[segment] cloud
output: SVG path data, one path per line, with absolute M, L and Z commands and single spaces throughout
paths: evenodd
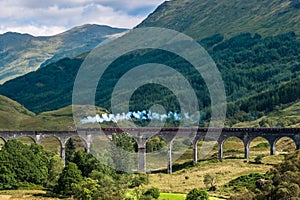
M 57 0 L 46 1 L 34 0 L 13 0 L 2 0 L 0 3 L 0 33 L 11 31 L 34 34 L 32 35 L 51 35 L 56 34 L 78 25 L 87 24 L 99 24 L 125 28 L 132 28 L 142 21 L 145 17 L 159 5 L 164 0 L 153 0 L 149 1 L 143 0 L 63 0 L 65 1 Z
M 0 26 L 0 33 L 11 32 L 25 33 L 29 33 L 34 36 L 40 36 L 38 35 L 49 36 L 66 31 L 64 27 L 52 26 L 39 26 L 27 25 L 29 26 L 24 26 L 8 27 Z

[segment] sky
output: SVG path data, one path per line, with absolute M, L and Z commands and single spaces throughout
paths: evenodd
M 45 36 L 54 35 L 65 31 L 73 27 L 85 24 L 95 24 L 108 25 L 113 27 L 126 28 L 132 28 L 138 24 L 144 19 L 159 5 L 165 0 L 0 0 L 0 34 L 10 31 L 11 32 L 28 33 L 35 36 Z

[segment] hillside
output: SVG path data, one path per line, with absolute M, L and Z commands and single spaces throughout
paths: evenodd
M 154 25 L 149 22 L 155 21 L 160 27 L 168 27 L 173 23 L 182 26 L 181 31 L 188 33 L 196 38 L 205 38 L 198 41 L 208 52 L 215 61 L 223 79 L 226 91 L 228 105 L 227 120 L 226 126 L 232 126 L 241 122 L 254 121 L 285 106 L 299 102 L 300 92 L 300 43 L 298 27 L 291 22 L 300 15 L 297 1 L 286 1 L 275 2 L 267 0 L 254 3 L 234 0 L 221 2 L 201 1 L 190 0 L 180 1 L 175 0 L 164 3 L 139 26 Z M 55 110 L 72 104 L 72 88 L 78 70 L 86 55 L 86 53 L 72 59 L 63 59 L 48 65 L 36 71 L 7 82 L 0 86 L 0 93 L 19 102 L 30 110 L 38 114 L 47 111 Z M 191 65 L 177 55 L 159 50 L 140 50 L 124 55 L 113 62 L 99 82 L 95 99 L 97 106 L 110 109 L 110 98 L 115 85 L 124 74 L 136 66 L 147 63 L 159 63 L 172 67 L 186 77 L 196 92 L 199 102 L 201 113 L 202 126 L 207 126 L 207 121 L 210 117 L 210 98 L 206 87 L 202 78 L 197 76 Z M 176 98 L 171 91 L 160 86 L 150 84 L 142 87 L 135 91 L 130 101 L 130 109 L 134 111 L 148 109 L 155 104 L 161 104 L 169 111 L 176 111 L 180 109 Z M 218 20 L 218 24 L 224 24 L 225 28 L 205 27 L 206 32 L 201 31 L 199 23 L 197 29 L 192 29 L 188 21 L 178 21 L 183 15 L 189 18 L 193 24 L 201 21 L 202 14 L 191 9 L 202 9 L 205 4 L 209 9 L 218 8 L 215 13 L 211 12 L 211 18 Z M 258 19 L 266 19 L 266 16 L 274 16 L 265 14 L 270 8 L 274 9 L 273 14 L 288 9 L 283 18 L 269 18 L 274 22 L 267 27 L 260 24 Z M 243 21 L 227 20 L 234 16 L 232 12 L 237 11 L 244 6 Z M 229 22 L 240 28 L 237 32 L 233 31 L 229 34 Z M 226 20 L 220 20 L 218 13 L 224 13 Z M 284 23 L 288 28 L 277 29 Z M 253 12 L 254 6 L 259 8 L 257 12 Z M 244 24 L 256 24 L 250 27 Z M 162 17 L 154 18 L 163 13 Z M 236 7 L 230 6 L 236 3 Z M 171 81 L 174 77 L 168 77 Z M 184 15 L 184 10 L 188 13 Z M 186 7 L 193 5 L 192 8 Z M 219 33 L 214 35 L 209 34 Z
M 256 120 L 248 122 L 244 122 L 235 124 L 234 127 L 299 127 L 300 125 L 300 102 L 296 102 L 298 103 L 294 103 L 281 107 L 283 108 L 279 107 L 274 111 L 265 116 L 262 117 Z
M 126 31 L 125 29 L 112 28 L 107 26 L 93 25 L 83 25 L 72 29 L 63 33 L 54 36 L 44 37 L 35 37 L 28 34 L 22 34 L 9 32 L 0 35 L 0 84 L 6 81 L 25 74 L 29 72 L 37 70 L 40 66 L 44 66 L 52 62 L 54 62 L 65 57 L 69 57 L 71 58 L 92 49 L 104 40 L 110 37 L 117 37 L 117 34 Z
M 72 111 L 72 105 L 65 107 L 59 109 L 47 112 L 40 113 L 39 115 L 36 115 L 32 112 L 28 110 L 23 106 L 16 102 L 4 96 L 0 95 L 0 119 L 1 117 L 0 126 L 0 130 L 75 130 L 76 128 L 74 124 L 73 116 Z M 97 113 L 100 114 L 107 113 L 107 110 L 97 107 L 96 106 Z M 91 113 L 81 113 L 82 118 L 91 115 Z
M 292 31 L 299 35 L 300 35 L 300 0 L 282 0 L 278 1 L 268 0 L 263 1 L 259 0 L 248 1 L 244 0 L 209 0 L 173 0 L 171 1 L 167 1 L 160 6 L 146 19 L 139 25 L 136 27 L 160 27 L 173 29 L 187 34 L 195 39 L 202 39 L 217 34 L 223 34 L 226 38 L 231 37 L 241 33 L 248 32 L 253 34 L 256 33 L 266 36 L 272 36 Z
M 9 130 L 14 129 L 14 128 L 19 126 L 21 122 L 21 121 L 26 120 L 30 118 L 34 117 L 35 114 L 26 109 L 25 107 L 14 101 L 4 96 L 0 95 L 0 119 L 1 117 L 0 124 L 0 130 Z
M 213 36 L 200 41 L 206 48 L 216 62 L 224 81 L 228 103 L 228 114 L 229 126 L 237 123 L 241 121 L 252 121 L 273 110 L 278 105 L 291 103 L 299 100 L 300 93 L 299 88 L 299 82 L 300 68 L 299 66 L 300 42 L 296 35 L 291 33 L 271 37 L 263 38 L 259 35 L 243 34 L 239 35 L 226 40 L 220 35 Z M 86 54 L 73 59 L 63 59 L 31 73 L 7 82 L 0 87 L 0 93 L 19 102 L 29 109 L 36 113 L 55 110 L 72 104 L 72 90 L 74 81 L 78 70 Z M 200 107 L 206 110 L 210 103 L 208 94 L 202 80 L 193 75 L 190 65 L 178 57 L 165 52 L 155 51 L 149 52 L 135 52 L 135 56 L 125 55 L 114 62 L 103 78 L 102 87 L 98 89 L 96 100 L 98 106 L 105 108 L 109 108 L 109 99 L 114 85 L 122 75 L 133 67 L 143 63 L 158 62 L 171 66 L 178 70 L 194 83 L 193 85 L 200 100 Z M 174 110 L 178 109 L 176 101 L 170 92 L 161 88 L 145 86 L 136 91 L 132 99 L 136 99 L 132 104 L 132 110 L 141 110 L 149 108 L 154 103 L 162 103 L 170 110 Z M 166 95 L 162 100 L 160 97 L 158 91 L 163 91 Z
M 24 119 L 20 122 L 20 126 L 16 129 L 23 130 L 76 130 L 76 125 L 75 127 L 73 117 L 72 110 L 72 106 L 68 106 L 66 107 L 52 111 L 40 113 L 40 114 L 33 117 Z M 97 112 L 100 114 L 107 112 L 106 110 L 99 108 L 97 108 Z M 82 113 L 82 116 L 86 116 L 90 114 L 88 113 Z

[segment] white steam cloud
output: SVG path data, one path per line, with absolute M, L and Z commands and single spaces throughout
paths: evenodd
M 149 121 L 154 120 L 162 122 L 166 122 L 167 120 L 176 121 L 180 121 L 184 120 L 191 121 L 198 121 L 196 120 L 195 120 L 195 116 L 190 116 L 189 113 L 185 113 L 182 115 L 176 112 L 170 112 L 167 114 L 160 114 L 155 112 L 147 111 L 143 110 L 145 111 L 139 111 L 124 113 L 112 114 L 108 114 L 106 113 L 101 115 L 97 114 L 96 116 L 88 116 L 84 118 L 81 120 L 81 124 L 96 123 L 114 122 L 115 123 L 122 121 L 136 120 L 145 121 Z

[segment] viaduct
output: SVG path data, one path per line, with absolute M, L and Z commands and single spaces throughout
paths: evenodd
M 67 141 L 72 137 L 79 136 L 85 144 L 86 150 L 89 154 L 92 142 L 99 133 L 104 134 L 109 138 L 115 133 L 129 133 L 136 140 L 138 147 L 138 172 L 146 172 L 146 144 L 147 140 L 155 135 L 163 138 L 167 141 L 168 147 L 168 165 L 167 167 L 168 173 L 172 173 L 172 141 L 178 136 L 186 136 L 194 133 L 191 143 L 193 146 L 193 161 L 195 165 L 198 160 L 198 151 L 197 146 L 198 142 L 206 137 L 208 130 L 212 139 L 218 142 L 218 157 L 221 161 L 223 158 L 223 146 L 225 141 L 229 138 L 236 137 L 243 141 L 244 147 L 244 157 L 247 159 L 250 155 L 250 144 L 253 139 L 257 137 L 261 137 L 266 139 L 270 145 L 270 155 L 275 155 L 276 149 L 276 143 L 280 138 L 287 137 L 292 139 L 296 145 L 296 149 L 300 149 L 300 128 L 221 128 L 223 129 L 215 128 L 212 129 L 204 128 L 129 128 L 104 128 L 100 129 L 79 129 L 76 131 L 0 131 L 0 137 L 5 141 L 12 139 L 16 139 L 24 136 L 29 137 L 36 143 L 41 143 L 41 141 L 47 137 L 55 137 L 60 142 L 61 148 L 61 156 L 64 161 L 65 159 L 65 149 Z

